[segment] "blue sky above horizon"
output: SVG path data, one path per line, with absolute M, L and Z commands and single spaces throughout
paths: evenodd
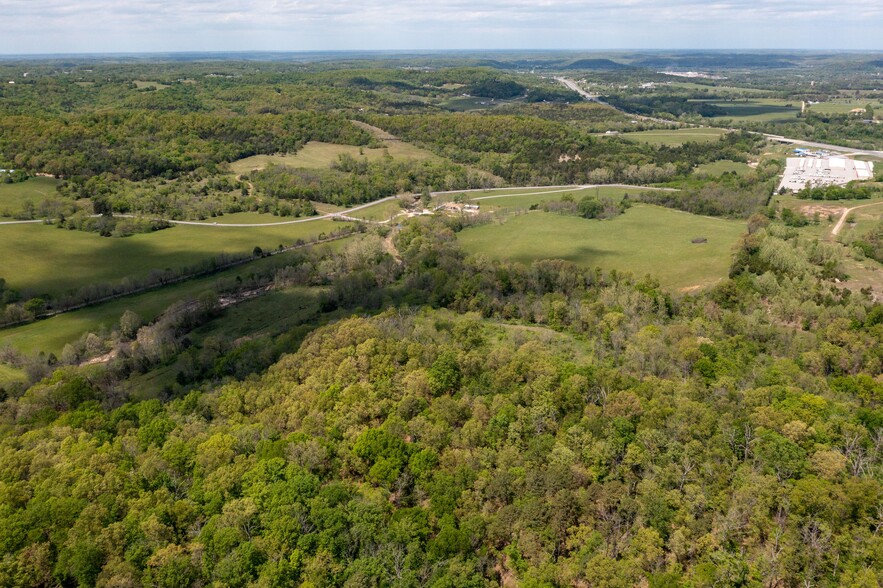
M 436 0 L 145 0 L 138 2 L 103 0 L 0 0 L 3 30 L 0 40 L 0 54 L 208 51 L 411 50 L 468 49 L 738 49 L 883 50 L 883 2 L 814 0 L 787 2 L 764 0 L 670 0 L 662 3 L 649 0 Z

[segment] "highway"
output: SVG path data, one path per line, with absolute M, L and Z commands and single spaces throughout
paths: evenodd
M 629 113 L 615 107 L 601 100 L 599 96 L 593 95 L 580 88 L 576 82 L 567 78 L 557 77 L 555 79 L 571 90 L 579 94 L 585 99 L 614 109 L 624 114 L 637 120 L 650 121 L 664 124 L 675 125 L 686 124 L 675 121 Z M 688 124 L 688 126 L 698 126 L 696 125 Z
M 829 144 L 819 143 L 798 139 L 787 138 L 783 136 L 763 133 L 762 135 L 769 140 L 778 142 L 834 151 L 840 151 L 849 153 L 883 158 L 883 151 L 867 150 Z M 584 99 L 613 108 L 626 115 L 642 120 L 647 120 L 669 124 L 682 124 L 675 121 L 632 114 L 617 108 L 603 101 L 597 96 L 591 94 L 584 90 L 574 81 L 567 78 L 559 77 L 554 78 L 569 89 L 581 95 Z M 729 130 L 740 130 L 738 129 L 726 129 Z

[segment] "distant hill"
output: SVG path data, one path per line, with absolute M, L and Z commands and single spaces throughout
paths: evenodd
M 609 71 L 619 71 L 623 70 L 634 69 L 632 66 L 607 59 L 580 59 L 568 65 L 563 69 L 574 70 L 586 70 Z
M 654 55 L 635 61 L 632 65 L 656 69 L 663 68 L 695 69 L 700 68 L 726 69 L 737 68 L 762 68 L 766 69 L 785 68 L 796 66 L 790 56 L 778 54 L 713 54 L 702 53 L 698 54 L 664 55 Z

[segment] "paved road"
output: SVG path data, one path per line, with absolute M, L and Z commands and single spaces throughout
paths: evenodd
M 578 93 L 585 99 L 614 109 L 628 116 L 638 120 L 649 121 L 671 125 L 679 125 L 686 124 L 681 122 L 629 113 L 615 107 L 601 100 L 598 95 L 593 95 L 585 91 L 575 82 L 567 78 L 557 77 L 555 79 L 571 90 Z M 688 126 L 697 126 L 699 125 L 688 124 Z
M 865 150 L 848 147 L 789 138 L 783 136 L 763 133 L 760 133 L 769 140 L 790 144 L 794 144 L 821 149 L 836 151 L 842 151 L 854 154 L 866 155 L 883 158 L 883 151 L 869 150 Z M 643 120 L 672 124 L 682 124 L 673 121 L 651 117 L 645 117 L 626 112 L 600 100 L 598 96 L 593 95 L 580 88 L 578 84 L 572 80 L 562 77 L 554 78 L 570 89 L 578 93 L 587 100 L 608 106 L 615 109 L 624 114 Z M 732 131 L 737 129 L 726 129 Z
M 852 154 L 857 154 L 866 155 L 883 158 L 883 151 L 867 150 L 857 149 L 852 147 L 848 147 L 835 145 L 788 138 L 779 135 L 763 134 L 769 140 L 790 144 L 794 144 L 811 147 L 819 149 L 842 151 Z
M 0 222 L 0 225 L 12 225 L 27 224 L 44 223 L 44 220 L 20 220 L 16 221 L 6 221 Z
M 622 184 L 591 184 L 587 185 L 573 185 L 559 189 L 523 193 L 523 192 L 508 194 L 492 195 L 474 198 L 470 199 L 474 201 L 520 196 L 526 196 L 552 194 L 577 190 L 583 190 L 587 189 L 609 187 L 628 188 L 632 188 L 644 190 L 673 191 L 679 191 L 678 189 L 672 188 L 664 188 L 643 186 Z M 530 190 L 535 188 L 526 188 Z
M 232 227 L 240 228 L 255 227 L 282 226 L 335 218 L 348 221 L 359 222 L 365 222 L 351 214 L 381 203 L 396 200 L 400 196 L 390 196 L 379 200 L 363 204 L 346 210 L 315 216 L 286 221 L 262 223 L 221 223 L 214 221 L 198 221 L 166 220 L 171 224 L 191 226 L 215 227 L 219 228 Z M 475 200 L 513 196 L 546 194 L 599 187 L 616 187 L 657 190 L 675 190 L 671 188 L 658 188 L 621 184 L 591 184 L 589 185 L 567 185 L 516 187 L 443 191 L 431 192 L 432 196 L 503 190 L 541 190 L 534 193 L 517 192 L 480 197 Z M 0 221 L 0 225 L 39 224 L 46 223 L 45 218 L 36 220 Z M 116 214 L 121 218 L 138 218 L 142 215 Z
M 185 221 L 173 220 L 167 221 L 173 224 L 197 226 L 224 227 L 259 227 L 289 225 L 325 219 L 331 219 L 337 217 L 345 219 L 352 213 L 384 202 L 397 199 L 399 196 L 391 196 L 382 199 L 351 208 L 343 211 L 293 220 L 267 223 L 224 223 L 200 221 Z

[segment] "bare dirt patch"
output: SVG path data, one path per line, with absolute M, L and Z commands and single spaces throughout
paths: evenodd
M 805 216 L 811 218 L 817 214 L 821 217 L 831 216 L 832 217 L 836 217 L 842 214 L 846 210 L 843 206 L 811 204 L 813 205 L 807 205 L 800 207 L 799 212 Z

